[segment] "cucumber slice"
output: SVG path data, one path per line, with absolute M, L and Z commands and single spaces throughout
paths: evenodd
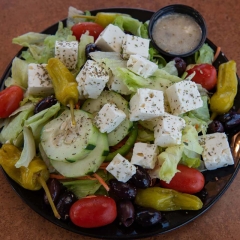
M 108 140 L 109 146 L 113 146 L 120 142 L 123 138 L 127 136 L 131 128 L 133 123 L 129 120 L 129 112 L 128 101 L 127 101 L 119 94 L 115 92 L 111 91 L 103 91 L 100 96 L 96 99 L 90 99 L 86 100 L 82 106 L 82 109 L 93 114 L 94 115 L 98 114 L 97 113 L 106 103 L 110 103 L 114 104 L 121 110 L 125 113 L 127 117 L 126 118 L 117 128 L 108 134 Z
M 88 174 L 96 172 L 106 157 L 106 152 L 109 152 L 108 140 L 106 134 L 98 133 L 97 144 L 97 145 L 93 151 L 87 156 L 83 159 L 79 161 L 73 163 L 56 161 L 54 160 L 50 160 L 51 163 L 54 168 L 61 174 L 66 177 L 77 177 L 84 176 Z
M 84 111 L 80 110 L 74 110 L 74 112 L 76 123 L 75 127 L 72 125 L 71 116 L 70 110 L 65 110 L 61 115 L 46 124 L 43 128 L 41 135 L 41 143 L 44 150 L 48 158 L 58 161 L 70 162 L 74 162 L 80 160 L 84 158 L 95 148 L 99 131 L 93 124 L 93 119 L 92 115 Z

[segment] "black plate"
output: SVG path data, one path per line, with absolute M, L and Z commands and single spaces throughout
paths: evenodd
M 227 133 L 228 135 L 235 163 L 234 165 L 212 171 L 206 171 L 204 174 L 206 181 L 206 188 L 208 192 L 208 195 L 202 209 L 198 211 L 184 211 L 166 212 L 165 217 L 168 221 L 170 225 L 159 225 L 149 228 L 142 228 L 134 224 L 134 225 L 128 228 L 120 227 L 117 221 L 105 227 L 90 229 L 81 228 L 73 225 L 70 221 L 66 222 L 56 219 L 53 215 L 51 210 L 45 207 L 42 201 L 43 197 L 43 192 L 42 190 L 35 192 L 24 189 L 12 180 L 5 174 L 8 181 L 13 188 L 26 203 L 28 205 L 36 212 L 49 221 L 65 229 L 78 234 L 103 239 L 128 239 L 148 237 L 168 232 L 186 224 L 198 217 L 211 207 L 222 195 L 230 185 L 237 174 L 240 164 L 238 151 L 239 147 L 240 134 L 237 133 L 240 131 L 240 126 Z M 91 12 L 94 16 L 98 11 L 111 12 L 120 12 L 129 14 L 133 17 L 138 19 L 143 22 L 150 19 L 153 13 L 150 11 L 139 9 L 112 8 L 110 9 L 99 9 Z M 4 88 L 4 81 L 11 73 L 11 63 L 6 70 L 1 81 L 0 87 Z M 214 65 L 217 69 L 219 64 L 228 61 L 224 54 L 220 54 Z M 44 31 L 44 33 L 53 34 L 56 32 L 58 24 L 57 23 Z M 238 87 L 238 93 L 235 100 L 235 105 L 236 109 L 240 109 L 240 87 Z M 205 41 L 215 50 L 216 46 L 208 39 Z M 20 51 L 17 56 L 20 56 Z

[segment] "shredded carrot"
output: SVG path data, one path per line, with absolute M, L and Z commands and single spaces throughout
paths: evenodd
M 54 178 L 59 180 L 66 179 L 66 177 L 62 175 L 58 174 L 50 174 L 50 178 Z
M 85 197 L 83 198 L 93 198 L 97 196 L 95 195 L 89 195 Z
M 221 51 L 221 47 L 217 47 L 214 57 L 213 62 L 216 60 L 219 55 Z
M 106 182 L 97 174 L 95 172 L 93 175 L 97 180 L 98 178 L 98 180 L 107 191 L 111 190 L 110 189 Z
M 80 99 L 75 105 L 76 110 L 77 109 L 80 109 Z

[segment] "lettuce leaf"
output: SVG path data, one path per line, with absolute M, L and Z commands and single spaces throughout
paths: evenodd
M 173 60 L 169 62 L 168 62 L 164 68 L 161 69 L 164 70 L 170 74 L 176 76 L 178 76 L 178 71 L 175 65 L 175 61 Z
M 176 173 L 178 172 L 177 167 L 178 164 L 182 157 L 184 146 L 182 145 L 177 145 L 175 146 L 169 147 L 163 152 L 159 154 L 158 159 L 158 164 L 161 165 L 159 172 L 159 178 L 164 181 L 168 183 L 169 183 Z
M 154 47 L 150 47 L 149 50 L 149 60 L 157 64 L 159 68 L 164 68 L 162 67 L 166 66 L 167 62 L 166 61 L 159 53 Z
M 148 35 L 147 26 L 148 25 L 143 23 L 138 20 L 131 17 L 125 16 L 117 16 L 112 24 L 117 26 L 124 31 L 130 32 L 131 33 L 136 36 L 144 38 L 149 38 Z
M 212 64 L 214 57 L 214 52 L 212 48 L 207 44 L 203 44 L 203 46 L 199 49 L 200 50 L 196 52 L 194 56 L 195 56 L 195 60 L 196 64 L 198 64 L 207 63 Z

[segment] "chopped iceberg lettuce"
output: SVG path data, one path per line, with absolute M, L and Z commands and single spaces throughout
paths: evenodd
M 136 19 L 133 18 L 128 16 L 117 16 L 112 24 L 117 26 L 124 31 L 130 32 L 131 33 L 136 36 L 144 38 L 149 38 L 147 28 L 147 24 L 145 24 Z
M 166 66 L 167 62 L 166 61 L 159 53 L 155 48 L 151 47 L 149 49 L 149 60 L 157 64 L 159 68 L 164 68 L 162 67 Z
M 207 44 L 205 43 L 195 54 L 195 60 L 196 64 L 198 64 L 207 63 L 212 64 L 214 57 L 214 52 L 212 48 Z
M 12 43 L 17 44 L 24 47 L 28 47 L 33 44 L 42 44 L 48 35 L 48 34 L 37 33 L 33 32 L 29 32 L 27 33 L 12 39 Z
M 169 62 L 168 62 L 164 68 L 161 69 L 164 70 L 170 74 L 176 76 L 178 76 L 178 71 L 175 65 L 175 61 L 173 60 Z

